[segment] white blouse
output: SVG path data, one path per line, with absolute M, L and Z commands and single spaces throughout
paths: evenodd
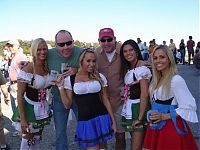
M 150 69 L 145 66 L 141 66 L 139 67 L 135 67 L 137 68 L 128 71 L 125 76 L 124 79 L 125 84 L 130 85 L 135 83 L 133 82 L 136 82 L 142 79 L 146 79 L 150 80 L 150 79 L 152 75 Z M 135 75 L 136 79 L 136 81 L 134 80 L 133 75 Z
M 78 94 L 82 94 L 95 93 L 100 91 L 101 90 L 101 86 L 99 82 L 100 81 L 95 80 L 91 80 L 91 81 L 84 82 L 80 82 L 74 83 L 74 88 L 73 86 L 74 92 L 74 93 Z M 69 76 L 65 78 L 64 83 L 64 88 L 67 89 L 72 90 L 72 86 L 71 83 L 70 78 Z M 107 85 L 107 81 L 104 75 L 100 73 L 101 80 L 103 81 L 103 87 L 106 87 Z
M 172 79 L 171 84 L 171 90 L 169 94 L 167 95 L 162 92 L 162 85 L 159 89 L 155 90 L 153 94 L 155 98 L 155 100 L 157 99 L 162 100 L 166 100 L 171 98 L 174 97 L 174 98 L 172 101 L 172 105 L 177 105 L 178 108 L 175 109 L 176 113 L 180 116 L 185 120 L 191 122 L 198 122 L 198 120 L 196 112 L 197 108 L 196 103 L 194 98 L 190 92 L 188 88 L 184 79 L 179 75 L 175 75 Z
M 34 85 L 36 89 L 45 88 L 49 86 L 50 85 L 49 82 L 49 74 L 44 76 L 43 76 L 36 74 L 35 75 L 35 76 L 31 73 L 28 73 L 22 70 L 18 73 L 17 80 L 20 82 L 24 82 L 30 84 L 31 84 L 33 77 L 34 76 Z

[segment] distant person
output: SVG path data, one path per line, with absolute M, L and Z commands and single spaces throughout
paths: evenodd
M 181 61 L 184 66 L 185 63 L 185 50 L 186 46 L 184 42 L 184 39 L 182 39 L 179 45 L 179 50 L 181 54 Z
M 4 55 L 2 58 L 1 66 L 2 68 L 2 72 L 6 80 L 7 79 L 9 78 L 9 57 Z
M 190 62 L 192 58 L 191 57 L 191 56 L 194 57 L 194 49 L 195 43 L 192 39 L 192 36 L 189 36 L 189 40 L 187 42 L 188 58 L 188 65 L 190 65 Z
M 3 150 L 9 150 L 9 148 L 7 144 L 6 143 L 4 132 L 4 122 L 2 110 L 6 108 L 2 108 L 1 103 L 2 103 L 1 96 L 0 98 L 0 149 Z M 9 99 L 9 94 L 7 89 L 8 89 L 6 84 L 6 80 L 0 71 L 0 87 L 4 97 L 4 101 L 6 105 L 9 105 L 10 97 Z
M 148 45 L 147 47 L 146 42 L 144 42 L 143 45 L 143 58 L 146 62 L 147 61 L 149 57 L 148 50 Z
M 124 103 L 121 115 L 122 115 L 122 125 L 125 127 L 126 131 L 131 133 L 131 143 L 132 149 L 137 150 L 141 150 L 142 148 L 143 143 L 147 124 L 146 115 L 149 99 L 148 91 L 150 78 L 151 78 L 151 71 L 146 67 L 142 57 L 141 52 L 137 44 L 134 40 L 126 40 L 122 45 L 120 52 L 122 71 L 122 77 L 124 80 L 125 85 L 124 89 Z
M 17 91 L 18 90 L 17 83 L 17 76 L 20 71 L 21 63 L 23 63 L 27 61 L 27 59 L 26 55 L 22 53 L 22 48 L 21 48 L 18 40 L 11 40 L 7 43 L 9 46 L 9 48 L 11 52 L 12 56 L 11 63 L 9 69 L 9 79 L 10 83 L 9 90 L 10 92 L 11 106 L 13 113 L 14 113 L 16 109 Z M 16 131 L 17 132 L 13 132 L 13 136 L 16 136 L 20 134 L 20 133 Z
M 152 54 L 154 49 L 156 46 L 153 41 L 150 41 L 149 44 L 148 52 L 149 54 L 149 60 L 148 60 L 151 64 L 151 58 L 152 60 L 151 55 Z
M 175 43 L 174 44 L 173 39 L 170 39 L 169 49 L 173 52 L 174 59 L 177 64 L 177 60 L 176 55 L 177 51 Z
M 12 118 L 15 128 L 20 132 L 22 132 L 22 138 L 21 143 L 20 150 L 29 150 L 27 149 L 35 150 L 39 150 L 39 145 L 41 138 L 42 132 L 45 125 L 50 124 L 51 113 L 47 99 L 47 93 L 50 88 L 50 80 L 49 73 L 48 69 L 46 65 L 48 49 L 47 44 L 45 40 L 41 38 L 37 38 L 32 42 L 31 49 L 31 53 L 33 57 L 33 61 L 25 66 L 23 68 L 19 73 L 17 77 L 18 90 L 17 91 L 18 108 L 15 112 Z
M 177 74 L 177 70 L 172 51 L 166 46 L 161 45 L 156 48 L 152 54 L 153 60 L 152 65 L 153 77 L 149 88 L 151 99 L 151 111 L 149 111 L 147 116 L 150 123 L 147 129 L 144 144 L 145 149 L 153 150 L 157 149 L 162 150 L 164 149 L 169 150 L 197 150 L 198 148 L 194 138 L 187 123 L 188 122 L 198 122 L 197 112 L 196 114 L 197 108 L 196 103 L 194 98 L 191 94 L 184 80 L 181 76 Z
M 157 46 L 159 44 L 156 43 L 156 39 L 153 39 L 152 42 L 155 43 L 153 44 Z
M 163 45 L 166 45 L 166 41 L 163 41 Z
M 143 44 L 140 38 L 137 38 L 137 43 L 143 57 L 143 51 L 144 53 L 143 48 Z
M 49 69 L 50 72 L 58 74 L 63 72 L 63 70 L 61 67 L 64 63 L 66 67 L 64 69 L 66 77 L 67 76 L 75 74 L 77 72 L 79 65 L 79 57 L 83 49 L 79 47 L 74 45 L 74 41 L 72 36 L 70 32 L 65 30 L 61 30 L 56 33 L 55 38 L 55 43 L 56 47 L 49 50 L 47 60 L 47 65 Z M 68 109 L 66 109 L 61 100 L 59 91 L 57 87 L 58 86 L 53 86 L 51 91 L 53 96 L 52 100 L 53 102 L 52 104 L 54 120 L 56 132 L 56 150 L 67 150 L 69 149 L 67 137 L 67 129 L 68 117 L 70 110 L 70 108 L 72 108 L 77 118 L 77 107 L 75 103 L 71 104 L 73 105 Z
M 75 75 L 69 76 L 65 78 L 61 75 L 57 83 L 60 93 L 62 101 L 67 109 L 71 107 L 72 101 L 73 96 L 78 108 L 78 118 L 77 127 L 75 135 L 75 139 L 79 146 L 88 150 L 99 150 L 99 144 L 108 140 L 111 139 L 116 131 L 116 124 L 112 110 L 107 95 L 105 87 L 108 86 L 106 78 L 102 74 L 98 73 L 97 68 L 95 52 L 89 49 L 83 52 L 80 57 L 79 63 L 80 67 Z
M 121 43 L 117 43 L 116 40 L 113 29 L 109 28 L 102 28 L 101 30 L 100 28 L 98 40 L 100 45 L 100 47 L 95 50 L 97 57 L 98 71 L 104 75 L 108 81 L 108 86 L 106 87 L 108 92 L 108 98 L 111 105 L 112 110 L 114 114 L 117 126 L 117 131 L 115 134 L 115 138 L 116 140 L 115 145 L 115 149 L 118 150 L 125 150 L 126 148 L 125 131 L 121 124 L 121 113 L 123 105 L 123 101 L 121 99 L 120 93 L 123 86 L 123 80 L 124 79 L 120 78 L 121 74 L 121 65 L 120 61 L 121 61 L 120 55 L 120 51 Z M 106 144 L 101 144 L 100 148 L 106 148 Z

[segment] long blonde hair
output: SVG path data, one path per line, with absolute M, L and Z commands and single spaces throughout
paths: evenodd
M 149 91 L 151 96 L 152 96 L 154 90 L 160 88 L 158 87 L 163 86 L 163 94 L 169 94 L 171 87 L 171 81 L 173 76 L 177 74 L 177 69 L 173 54 L 171 50 L 170 50 L 168 46 L 164 45 L 158 45 L 154 50 L 152 54 L 152 71 L 153 73 L 152 80 L 149 87 Z M 164 76 L 163 77 L 160 70 L 159 72 L 155 67 L 153 57 L 155 53 L 158 50 L 162 50 L 167 56 L 169 60 L 169 65 L 168 70 Z M 162 76 L 162 80 L 161 79 Z

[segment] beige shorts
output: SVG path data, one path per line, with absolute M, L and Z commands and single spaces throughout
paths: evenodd
M 121 122 L 122 116 L 121 115 L 123 104 L 121 105 L 120 106 L 114 114 L 115 120 L 116 120 L 117 130 L 118 133 L 122 133 L 125 132 L 125 128 L 123 126 L 122 128 Z

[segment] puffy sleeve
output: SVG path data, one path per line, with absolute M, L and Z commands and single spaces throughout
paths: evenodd
M 17 80 L 20 82 L 24 82 L 30 84 L 31 84 L 33 78 L 33 74 L 25 72 L 26 71 L 21 70 L 20 71 L 17 76 Z
M 64 80 L 64 88 L 67 89 L 72 90 L 71 79 L 70 81 L 70 76 L 67 76 Z
M 103 87 L 107 87 L 108 85 L 107 80 L 105 76 L 103 74 L 99 73 L 100 75 L 100 77 L 103 82 Z
M 150 79 L 152 76 L 150 69 L 145 66 L 143 66 L 135 68 L 135 76 L 138 81 L 142 79 L 146 79 L 150 80 Z
M 190 92 L 187 86 L 185 81 L 181 76 L 177 75 L 173 77 L 172 82 L 172 90 L 174 97 L 175 95 L 175 100 L 176 100 L 178 104 L 178 108 L 176 109 L 176 113 L 180 116 L 185 120 L 191 122 L 198 122 L 197 114 L 196 112 L 197 108 L 196 103 L 194 98 Z

